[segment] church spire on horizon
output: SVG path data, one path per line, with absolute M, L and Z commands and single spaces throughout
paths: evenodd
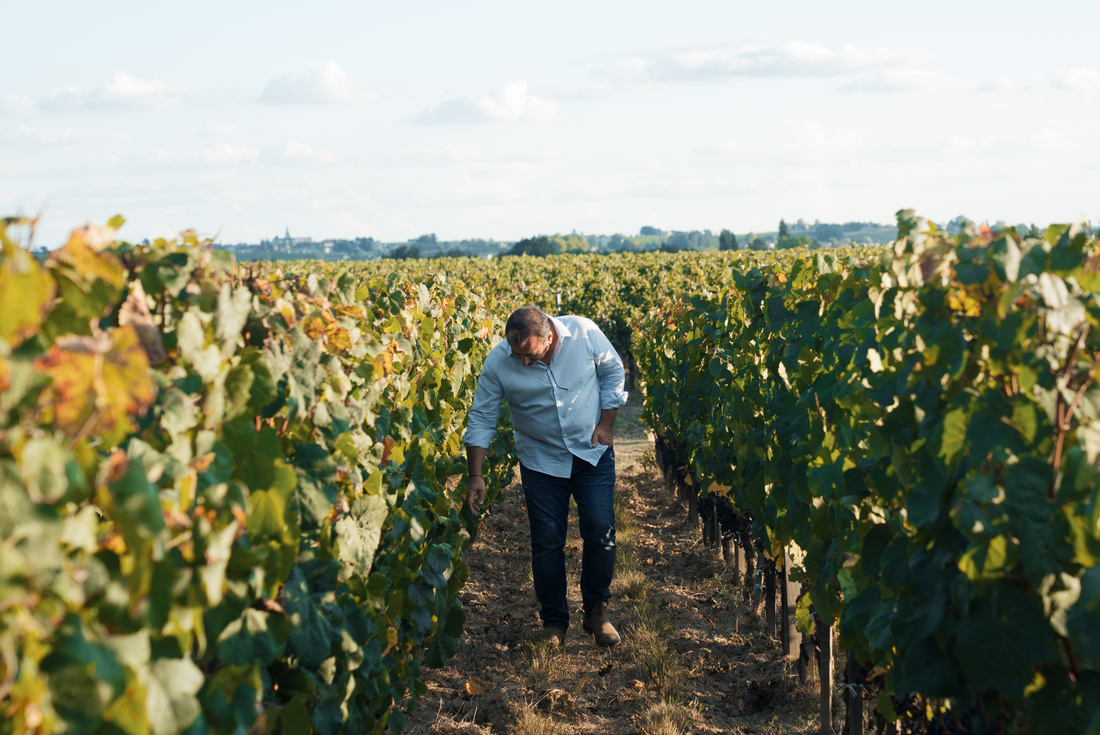
M 285 239 L 289 240 L 290 238 L 289 232 L 289 228 L 287 225 L 286 230 Z

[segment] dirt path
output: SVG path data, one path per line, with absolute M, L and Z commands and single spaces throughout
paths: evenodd
M 791 667 L 780 658 L 778 646 L 763 635 L 758 617 L 742 604 L 743 592 L 715 552 L 701 543 L 699 529 L 686 523 L 687 513 L 665 494 L 653 461 L 652 439 L 634 406 L 621 410 L 616 430 L 618 554 L 610 614 L 625 641 L 613 650 L 600 649 L 581 630 L 579 583 L 581 545 L 574 512 L 566 549 L 573 620 L 563 652 L 526 642 L 527 636 L 541 628 L 531 581 L 528 524 L 518 481 L 484 522 L 466 558 L 472 573 L 461 595 L 468 616 L 458 655 L 441 671 L 424 671 L 428 692 L 409 716 L 408 735 L 481 735 L 488 732 L 527 735 L 589 733 L 672 735 L 683 733 L 815 733 L 816 690 L 798 684 Z

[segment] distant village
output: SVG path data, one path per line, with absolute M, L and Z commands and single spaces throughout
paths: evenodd
M 230 244 L 218 243 L 215 247 L 233 252 L 239 260 L 278 260 L 301 259 L 346 260 L 375 260 L 391 257 L 411 257 L 428 258 L 454 256 L 490 257 L 501 254 L 511 247 L 512 243 L 489 240 L 467 240 L 451 242 L 439 242 L 434 235 L 425 235 L 410 241 L 398 243 L 384 243 L 369 237 L 342 239 L 315 240 L 310 237 L 293 237 L 287 227 L 283 235 L 263 240 L 256 244 Z
M 543 240 L 558 244 L 557 252 L 591 252 L 595 253 L 732 249 L 770 249 L 803 245 L 822 247 L 881 244 L 896 239 L 896 227 L 872 223 L 810 224 L 798 219 L 789 225 L 781 220 L 779 229 L 773 232 L 736 235 L 726 229 L 717 235 L 711 231 L 666 231 L 650 226 L 641 227 L 638 235 L 605 235 L 573 233 L 569 235 L 539 236 Z M 287 227 L 282 235 L 253 244 L 243 243 L 235 244 L 217 243 L 216 248 L 233 252 L 238 260 L 291 260 L 296 259 L 351 260 L 377 260 L 386 258 L 493 257 L 534 251 L 523 247 L 527 240 L 516 242 L 481 239 L 441 241 L 432 233 L 403 242 L 381 242 L 371 237 L 317 240 L 293 236 Z

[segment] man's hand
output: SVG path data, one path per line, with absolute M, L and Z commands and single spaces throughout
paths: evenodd
M 614 425 L 617 413 L 617 409 L 604 409 L 601 413 L 601 418 L 599 422 L 596 426 L 592 438 L 592 447 L 596 447 L 598 443 L 604 446 L 613 446 Z
M 484 504 L 486 495 L 486 487 L 482 476 L 474 476 L 469 479 L 467 487 L 466 508 L 472 515 L 476 517 L 480 516 L 481 508 Z
M 606 426 L 598 423 L 592 436 L 592 447 L 596 447 L 599 444 L 605 446 L 609 446 L 613 445 L 613 426 Z
M 481 509 L 485 502 L 486 488 L 482 475 L 483 465 L 487 450 L 481 447 L 467 446 L 467 459 L 469 480 L 467 487 L 466 508 L 474 517 L 480 517 Z

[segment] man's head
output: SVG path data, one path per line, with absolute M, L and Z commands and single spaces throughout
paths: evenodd
M 553 343 L 553 332 L 549 316 L 537 306 L 527 305 L 514 311 L 507 320 L 505 334 L 513 353 L 522 360 L 524 365 L 530 365 L 549 356 Z

